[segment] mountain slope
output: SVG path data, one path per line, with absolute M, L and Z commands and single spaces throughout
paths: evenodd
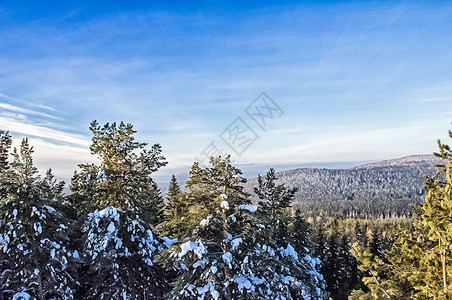
M 411 212 L 411 204 L 420 202 L 424 193 L 424 175 L 433 176 L 436 171 L 434 165 L 440 161 L 432 155 L 415 155 L 363 165 L 348 169 L 328 169 L 306 168 L 296 169 L 278 172 L 279 181 L 284 183 L 289 187 L 296 187 L 300 190 L 296 193 L 295 205 L 302 209 L 304 215 L 316 215 L 320 214 L 369 217 L 410 216 Z M 247 184 L 247 188 L 250 192 L 253 186 L 257 185 L 257 179 L 251 179 Z

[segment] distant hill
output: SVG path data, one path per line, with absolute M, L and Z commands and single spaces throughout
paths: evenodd
M 419 165 L 425 165 L 428 167 L 432 167 L 438 163 L 442 161 L 433 155 L 429 154 L 427 155 L 415 155 L 407 156 L 400 158 L 393 159 L 370 163 L 360 165 L 353 168 L 354 169 L 368 169 L 380 167 L 397 166 L 408 166 L 419 167 Z
M 322 214 L 343 216 L 380 217 L 406 217 L 411 215 L 411 208 L 412 204 L 421 202 L 424 194 L 423 188 L 425 180 L 424 175 L 433 176 L 436 172 L 435 164 L 441 161 L 432 155 L 413 155 L 405 157 L 360 165 L 349 169 L 301 168 L 283 171 L 277 173 L 280 182 L 284 183 L 289 187 L 298 187 L 294 205 L 300 208 L 304 214 L 309 216 Z M 257 179 L 247 181 L 246 188 L 250 193 L 253 187 L 257 185 Z

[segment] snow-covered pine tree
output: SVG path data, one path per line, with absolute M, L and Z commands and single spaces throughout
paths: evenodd
M 89 164 L 80 165 L 81 171 L 74 174 L 71 184 L 71 198 L 81 217 L 84 221 L 82 228 L 82 245 L 85 262 L 82 279 L 83 286 L 78 297 L 100 299 L 161 299 L 168 288 L 163 268 L 153 263 L 154 256 L 164 247 L 163 242 L 152 229 L 161 208 L 161 200 L 160 191 L 150 175 L 166 164 L 165 158 L 161 154 L 161 147 L 157 143 L 148 150 L 144 149 L 146 144 L 135 141 L 132 124 L 114 123 L 100 127 L 95 120 L 90 126 L 93 136 L 90 148 L 92 154 L 98 156 L 101 165 Z
M 250 201 L 241 184 L 246 180 L 240 177 L 241 171 L 231 165 L 229 157 L 211 158 L 212 167 L 202 168 L 196 162 L 192 167 L 187 185 L 188 191 L 182 195 L 185 209 L 179 211 L 175 218 L 186 220 L 185 232 L 175 232 L 174 236 L 179 239 L 179 243 L 170 248 L 170 255 L 173 261 L 173 266 L 179 273 L 170 297 L 176 299 L 190 299 L 198 297 L 216 299 L 238 299 L 247 292 L 239 283 L 242 278 L 240 265 L 244 258 L 244 241 L 250 212 L 243 208 L 248 208 Z
M 139 220 L 130 212 L 110 206 L 101 210 L 97 210 L 89 214 L 84 226 L 85 240 L 84 250 L 89 266 L 86 274 L 83 278 L 84 285 L 83 298 L 88 299 L 162 299 L 168 288 L 166 277 L 162 268 L 154 264 L 153 257 L 163 248 L 162 241 L 153 233 L 148 225 Z
M 78 259 L 78 251 L 70 251 L 70 245 L 67 230 L 71 223 L 67 217 L 59 208 L 63 206 L 62 200 L 63 198 L 62 191 L 64 183 L 57 183 L 49 170 L 44 178 L 40 179 L 34 166 L 32 156 L 33 148 L 29 146 L 28 140 L 24 138 L 18 151 L 15 147 L 13 154 L 13 161 L 8 168 L 3 168 L 2 176 L 8 180 L 2 180 L 2 190 L 7 191 L 0 200 L 0 239 L 1 249 L 0 253 L 2 264 L 1 292 L 3 297 L 17 299 L 21 297 L 25 299 L 73 299 L 76 282 L 71 271 L 72 261 Z M 2 154 L 7 153 L 9 142 L 3 144 Z
M 240 177 L 241 171 L 231 165 L 229 157 L 225 158 L 211 158 L 212 167 L 202 168 L 196 163 L 192 167 L 187 185 L 188 190 L 186 194 L 188 208 L 186 218 L 192 221 L 188 225 L 191 231 L 189 235 L 179 237 L 180 242 L 171 248 L 174 267 L 180 272 L 171 295 L 174 299 L 190 299 L 200 297 L 206 299 L 295 299 L 321 299 L 322 294 L 320 279 L 317 286 L 307 287 L 306 282 L 322 276 L 315 270 L 316 261 L 307 255 L 300 260 L 297 253 L 290 244 L 280 248 L 261 243 L 256 238 L 255 231 L 260 229 L 261 224 L 257 224 L 255 214 L 258 206 L 250 204 L 250 195 L 244 193 L 242 183 L 246 180 Z M 307 270 L 312 272 L 307 275 Z
M 256 239 L 257 244 L 267 249 L 265 255 L 261 255 L 261 260 L 258 266 L 265 275 L 270 269 L 274 275 L 273 279 L 268 278 L 267 282 L 272 282 L 269 297 L 276 299 L 321 299 L 326 297 L 324 286 L 323 277 L 317 270 L 320 259 L 312 257 L 312 247 L 309 237 L 308 224 L 304 221 L 299 213 L 294 216 L 290 215 L 289 209 L 293 200 L 296 189 L 287 189 L 284 184 L 277 184 L 277 179 L 274 169 L 270 169 L 264 178 L 258 175 L 258 186 L 254 190 L 259 199 L 259 207 L 256 214 L 257 218 Z M 267 277 L 261 275 L 261 279 Z

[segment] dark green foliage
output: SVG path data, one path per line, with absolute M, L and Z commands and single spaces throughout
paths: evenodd
M 318 257 L 312 250 L 314 249 L 314 245 L 311 239 L 311 234 L 312 234 L 310 226 L 308 222 L 302 216 L 300 210 L 296 210 L 292 218 L 291 216 L 291 221 L 289 229 L 289 239 L 291 244 L 294 248 L 300 255 L 309 253 L 317 257 Z
M 21 292 L 38 299 L 48 299 L 52 298 L 65 299 L 72 299 L 76 285 L 73 264 L 78 258 L 78 251 L 72 251 L 67 230 L 72 222 L 64 212 L 70 210 L 63 201 L 62 191 L 64 182 L 57 183 L 50 169 L 42 180 L 37 174 L 37 170 L 34 166 L 32 157 L 33 149 L 29 146 L 28 139 L 23 139 L 19 150 L 13 149 L 13 162 L 2 170 L 8 173 L 2 182 L 2 190 L 6 192 L 0 200 L 0 217 L 1 221 L 0 232 L 1 251 L 0 256 L 2 276 L 1 280 L 2 284 L 1 288 L 2 296 L 9 297 Z
M 80 214 L 92 212 L 94 209 L 112 206 L 126 210 L 134 211 L 149 222 L 155 222 L 157 212 L 152 214 L 149 210 L 145 213 L 141 213 L 144 207 L 158 209 L 155 202 L 159 202 L 159 192 L 154 181 L 150 175 L 161 167 L 166 165 L 165 157 L 161 155 L 162 150 L 159 144 L 153 145 L 150 150 L 144 149 L 147 144 L 136 142 L 133 135 L 135 132 L 131 124 L 120 123 L 119 125 L 106 123 L 102 128 L 95 120 L 90 125 L 93 136 L 90 148 L 92 154 L 97 155 L 101 162 L 99 166 L 92 164 L 80 164 L 81 172 L 75 172 L 71 182 L 71 199 Z
M 358 262 L 352 254 L 352 244 L 356 243 L 364 249 L 368 249 L 371 243 L 372 237 L 378 232 L 379 239 L 374 239 L 374 245 L 382 254 L 391 244 L 387 232 L 394 226 L 398 226 L 400 230 L 410 228 L 411 220 L 403 219 L 366 219 L 368 220 L 351 219 L 317 218 L 316 220 L 310 219 L 312 231 L 312 239 L 315 246 L 315 255 L 321 259 L 321 271 L 324 276 L 326 284 L 326 290 L 330 292 L 332 298 L 336 300 L 347 299 L 351 291 L 363 288 L 362 277 L 363 279 L 363 273 L 357 269 Z
M 11 137 L 7 131 L 0 130 L 0 197 L 5 198 L 9 191 L 12 187 L 9 183 L 9 175 L 10 175 L 9 171 L 10 167 L 9 160 L 9 152 L 11 147 L 12 141 Z
M 0 172 L 2 173 L 9 169 L 9 150 L 11 147 L 12 141 L 11 136 L 10 136 L 8 131 L 0 130 Z
M 291 204 L 294 199 L 294 195 L 297 190 L 296 188 L 291 189 L 287 189 L 284 184 L 276 184 L 277 179 L 274 169 L 270 169 L 264 179 L 259 174 L 258 179 L 258 186 L 253 189 L 259 199 L 258 203 L 260 207 L 257 214 L 258 222 L 265 227 L 258 231 L 258 237 L 262 243 L 264 240 L 266 243 L 271 242 L 273 246 L 278 248 L 288 244 L 289 236 L 288 228 L 290 220 L 290 216 L 288 215 Z
M 180 186 L 175 175 L 173 174 L 170 181 L 167 193 L 167 198 L 168 200 L 179 195 L 181 192 Z
M 193 227 L 197 225 L 187 226 L 187 222 L 191 222 L 191 218 L 187 218 L 189 210 L 189 204 L 187 194 L 182 192 L 175 176 L 173 174 L 170 182 L 166 198 L 167 202 L 161 214 L 162 219 L 156 229 L 160 232 L 162 236 L 167 236 L 173 238 L 178 238 L 178 239 L 189 236 Z

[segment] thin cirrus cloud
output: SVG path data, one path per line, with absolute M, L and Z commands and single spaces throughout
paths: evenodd
M 40 109 L 54 113 L 58 111 L 48 106 L 31 103 L 2 94 L 0 97 L 13 103 L 0 103 L 0 129 L 9 131 L 13 138 L 13 147 L 19 147 L 21 139 L 27 137 L 34 150 L 34 157 L 35 165 L 43 172 L 50 167 L 57 177 L 66 181 L 69 179 L 79 163 L 92 162 L 96 159 L 89 153 L 89 139 L 83 135 L 69 132 L 69 130 L 73 130 L 64 124 L 65 120 L 63 118 L 37 110 Z
M 65 120 L 62 118 L 53 114 L 57 110 L 49 106 L 31 103 L 7 95 L 3 93 L 0 96 L 6 102 L 0 102 L 0 119 L 1 129 L 7 130 L 15 137 L 28 137 L 37 141 L 42 145 L 46 145 L 46 150 L 50 149 L 52 144 L 56 147 L 65 147 L 66 152 L 70 153 L 69 149 L 87 149 L 89 145 L 89 141 L 84 135 L 68 132 L 68 127 L 64 124 Z M 55 157 L 55 153 L 50 152 L 40 151 L 38 160 L 43 159 L 47 156 L 50 157 Z M 37 109 L 49 111 L 52 113 L 45 113 Z M 76 154 L 80 150 L 75 150 Z M 6 103 L 7 100 L 11 103 Z
M 86 147 L 90 145 L 90 141 L 81 135 L 73 134 L 43 126 L 27 123 L 21 120 L 5 117 L 0 117 L 0 122 L 4 128 L 14 133 L 20 134 L 20 135 L 37 137 L 48 140 L 51 140 L 58 143 L 71 144 L 80 147 Z
M 37 111 L 29 110 L 30 109 L 25 109 L 12 105 L 4 103 L 0 103 L 0 109 L 3 109 L 7 111 L 10 111 L 27 115 L 33 115 L 40 116 L 46 118 L 59 120 L 63 120 L 61 118 L 48 114 Z M 37 105 L 37 107 L 39 107 L 44 108 L 41 106 Z M 0 94 L 1 97 L 4 94 Z
M 244 116 L 244 109 L 264 90 L 286 111 L 282 118 L 272 123 L 267 132 L 257 132 L 262 137 L 237 160 L 241 163 L 285 163 L 381 159 L 427 151 L 434 137 L 441 137 L 449 125 L 450 71 L 452 64 L 450 27 L 451 5 L 370 3 L 364 4 L 344 3 L 340 4 L 300 4 L 231 10 L 159 8 L 147 7 L 142 9 L 98 13 L 85 7 L 70 14 L 63 12 L 59 16 L 36 18 L 22 22 L 12 22 L 0 28 L 1 69 L 0 126 L 23 136 L 34 137 L 50 153 L 52 144 L 80 160 L 85 159 L 89 143 L 87 128 L 90 121 L 96 119 L 100 122 L 124 121 L 133 123 L 141 141 L 160 142 L 169 161 L 169 168 L 187 165 L 238 116 Z M 417 139 L 413 129 L 426 136 L 423 140 Z M 43 153 L 41 157 L 49 160 L 51 155 Z M 322 149 L 328 150 L 322 158 Z

